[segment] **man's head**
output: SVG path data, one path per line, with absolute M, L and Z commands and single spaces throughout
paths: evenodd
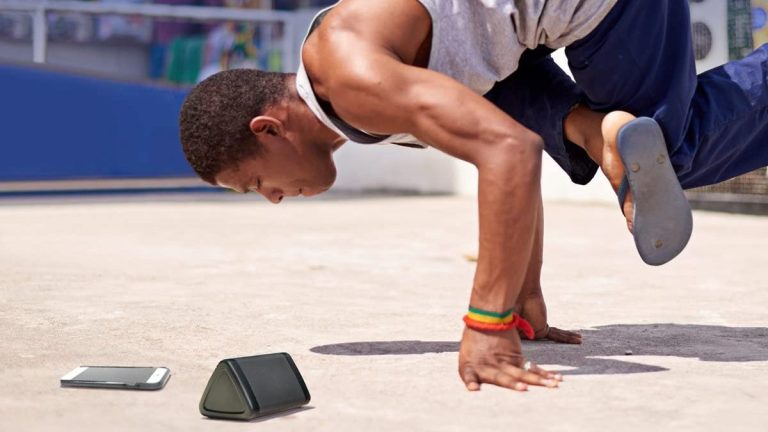
M 273 202 L 280 202 L 284 196 L 313 195 L 327 190 L 333 183 L 336 173 L 331 154 L 338 146 L 338 138 L 318 121 L 293 89 L 294 75 L 245 69 L 220 72 L 201 82 L 188 95 L 182 107 L 180 117 L 180 135 L 185 156 L 198 175 L 207 182 L 241 192 L 257 191 Z

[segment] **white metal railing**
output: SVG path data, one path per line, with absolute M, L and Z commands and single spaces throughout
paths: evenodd
M 0 11 L 27 12 L 33 14 L 33 61 L 39 63 L 45 63 L 47 51 L 47 25 L 46 16 L 48 12 L 68 12 L 103 15 L 110 14 L 207 22 L 212 21 L 229 21 L 263 23 L 281 23 L 283 27 L 283 37 L 281 42 L 282 64 L 285 71 L 294 71 L 298 66 L 298 54 L 299 46 L 310 17 L 307 11 L 301 13 L 285 11 L 207 7 L 199 6 L 182 6 L 151 4 L 138 4 L 90 3 L 75 1 L 20 0 L 0 0 Z

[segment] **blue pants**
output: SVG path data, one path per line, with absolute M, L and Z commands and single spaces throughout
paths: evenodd
M 562 121 L 574 105 L 582 103 L 597 111 L 623 110 L 638 116 L 652 117 L 659 123 L 664 134 L 671 160 L 682 186 L 688 188 L 713 184 L 768 165 L 768 45 L 761 47 L 745 59 L 730 62 L 718 68 L 696 75 L 690 31 L 688 0 L 655 0 L 652 8 L 642 1 L 619 1 L 609 14 L 591 34 L 565 49 L 576 84 L 553 63 L 545 48 L 527 52 L 522 59 L 518 71 L 494 87 L 485 97 L 514 118 L 543 137 L 546 151 L 569 175 L 574 182 L 586 185 L 598 168 L 582 149 L 564 139 Z

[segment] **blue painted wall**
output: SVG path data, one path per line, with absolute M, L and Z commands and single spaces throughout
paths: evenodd
M 54 180 L 106 178 L 110 179 L 195 176 L 185 160 L 179 143 L 178 126 L 178 115 L 186 90 L 144 84 L 128 83 L 77 75 L 39 68 L 0 64 L 0 181 Z

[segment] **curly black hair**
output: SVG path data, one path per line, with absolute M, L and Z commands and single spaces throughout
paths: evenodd
M 207 182 L 215 185 L 215 177 L 224 170 L 234 166 L 242 158 L 258 154 L 260 146 L 250 129 L 250 120 L 262 114 L 268 108 L 284 99 L 288 94 L 286 81 L 290 74 L 247 69 L 239 69 L 220 72 L 206 79 L 193 88 L 187 96 L 181 108 L 179 123 L 181 144 L 187 160 L 198 175 Z

